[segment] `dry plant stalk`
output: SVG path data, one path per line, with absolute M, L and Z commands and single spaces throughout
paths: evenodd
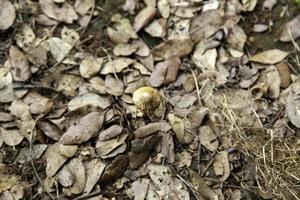
M 240 122 L 234 111 L 230 107 L 227 102 L 225 95 L 221 100 L 223 111 L 222 113 L 226 121 L 225 131 L 232 135 L 236 142 L 236 147 L 242 152 L 255 160 L 256 172 L 256 181 L 261 193 L 269 196 L 270 195 L 280 198 L 293 199 L 300 199 L 300 191 L 299 187 L 300 175 L 300 157 L 296 149 L 296 143 L 285 138 L 280 137 L 276 131 L 277 130 L 263 127 L 245 127 Z

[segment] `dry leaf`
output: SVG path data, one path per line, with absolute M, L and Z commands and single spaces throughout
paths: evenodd
M 271 9 L 277 4 L 277 0 L 264 0 L 263 5 L 262 4 L 263 9 L 273 10 Z
M 44 114 L 44 115 L 50 112 L 53 106 L 53 102 L 49 99 L 45 97 L 34 91 L 29 91 L 23 99 L 23 102 L 28 105 L 29 111 L 33 114 Z
M 175 132 L 176 136 L 176 137 L 180 143 L 186 143 L 185 138 L 185 130 L 184 121 L 180 118 L 176 116 L 173 114 L 168 114 L 168 119 L 172 127 L 172 130 Z
M 292 124 L 298 128 L 300 128 L 300 113 L 299 109 L 300 103 L 300 97 L 297 95 L 291 93 L 288 97 L 287 99 L 286 106 L 286 112 L 288 117 Z
M 192 162 L 192 155 L 186 150 L 181 151 L 183 152 L 176 153 L 175 158 L 174 165 L 180 168 L 185 167 L 190 167 Z
M 46 151 L 44 157 L 45 155 L 46 163 L 46 173 L 48 177 L 51 177 L 55 175 L 56 173 L 63 165 L 67 160 L 68 158 L 60 153 L 59 146 L 58 142 L 57 144 L 56 142 L 55 144 L 49 147 Z
M 212 152 L 216 150 L 217 150 L 218 146 L 219 146 L 219 142 L 216 135 L 214 133 L 212 129 L 208 126 L 201 126 L 199 129 L 199 137 L 201 145 L 202 145 L 208 150 Z
M 144 27 L 150 23 L 155 16 L 156 14 L 156 8 L 149 6 L 147 6 L 138 13 L 135 18 L 134 23 L 134 28 L 136 32 L 138 32 Z
M 110 153 L 115 149 L 124 143 L 128 135 L 129 134 L 124 134 L 120 136 L 109 140 L 104 141 L 100 141 L 98 140 L 96 144 L 96 150 L 97 154 L 101 156 L 105 156 Z
M 16 81 L 22 81 L 24 82 L 29 80 L 31 76 L 31 71 L 29 63 L 27 58 L 23 53 L 22 51 L 21 51 L 16 47 L 12 45 L 9 50 L 9 57 L 11 68 L 13 79 Z
M 173 176 L 171 171 L 169 167 L 161 165 L 157 165 L 151 164 L 152 165 L 148 165 L 147 169 L 149 170 L 149 174 L 151 179 L 158 188 L 159 188 L 158 193 L 160 195 L 161 199 L 176 199 L 189 200 L 190 198 L 189 193 L 186 187 L 183 182 Z
M 273 50 L 269 50 L 253 55 L 255 56 L 250 57 L 249 61 L 258 62 L 258 63 L 267 64 L 274 64 L 278 63 L 282 61 L 287 57 L 288 53 L 280 50 L 278 49 L 271 49 Z
M 57 62 L 61 62 L 64 58 L 65 59 L 68 54 L 72 48 L 72 46 L 68 43 L 60 38 L 56 37 L 51 37 L 53 38 L 48 39 L 49 47 L 50 52 L 54 58 L 55 58 Z
M 150 180 L 145 178 L 141 178 L 131 183 L 131 187 L 130 188 L 126 190 L 126 193 L 135 198 L 133 199 L 135 200 L 144 200 L 146 197 L 148 190 L 150 182 Z
M 118 125 L 113 125 L 111 126 L 103 131 L 102 130 L 99 134 L 98 140 L 101 141 L 105 141 L 113 138 L 121 134 L 122 132 L 122 127 Z
M 90 105 L 95 107 L 99 107 L 103 109 L 104 109 L 110 106 L 112 102 L 111 103 L 111 98 L 106 96 L 102 96 L 92 93 L 85 93 L 85 94 L 77 96 L 70 100 L 69 104 L 68 102 L 68 107 L 70 111 L 76 110 L 78 108 Z
M 164 157 L 168 163 L 173 163 L 175 159 L 174 144 L 173 136 L 169 133 L 162 133 L 161 146 L 161 150 L 160 152 Z
M 93 4 L 93 0 L 76 0 L 74 6 L 75 11 L 82 16 L 86 15 L 91 8 L 92 8 Z
M 8 113 L 4 112 L 1 112 L 0 110 L 0 122 L 8 122 L 13 120 L 14 119 L 12 115 Z
M 34 40 L 35 42 L 36 37 L 33 31 L 30 26 L 26 25 L 24 25 L 21 29 L 21 31 L 20 32 L 16 34 L 16 41 L 17 45 L 25 51 L 28 52 L 33 46 Z
M 191 39 L 196 42 L 198 42 L 203 41 L 211 36 L 215 33 L 220 29 L 224 22 L 223 18 L 224 14 L 219 10 L 214 10 L 210 11 L 204 12 L 199 15 L 194 17 L 191 21 L 190 27 L 190 31 Z
M 73 158 L 66 166 L 66 168 L 69 170 L 72 175 L 74 179 L 74 181 L 73 185 L 69 188 L 72 194 L 79 194 L 84 190 L 85 186 L 86 178 L 85 173 L 85 169 L 82 162 L 79 158 Z
M 216 67 L 217 51 L 216 49 L 210 49 L 204 52 L 203 51 L 201 44 L 199 43 L 196 47 L 192 58 L 197 67 L 198 67 L 203 71 L 216 71 Z
M 47 136 L 53 140 L 58 141 L 60 138 L 62 134 L 62 131 L 53 123 L 49 121 L 44 121 L 46 122 L 40 121 L 38 121 L 37 124 L 38 128 Z
M 300 37 L 300 15 L 298 15 L 290 21 L 285 24 L 282 28 L 282 30 L 279 37 L 280 41 L 285 42 L 289 42 L 293 40 L 295 40 Z
M 162 17 L 167 19 L 170 15 L 171 10 L 168 0 L 160 0 L 157 2 L 157 6 L 160 13 Z
M 191 179 L 193 185 L 197 191 L 201 196 L 202 197 L 206 199 L 214 200 L 218 200 L 219 199 L 217 194 L 208 186 L 204 179 L 200 177 L 197 173 L 191 170 L 189 170 Z
M 65 2 L 61 4 L 57 4 L 52 0 L 39 0 L 39 2 L 41 9 L 44 13 L 46 15 L 49 17 L 54 19 L 60 22 L 64 22 L 70 24 L 72 24 L 74 20 L 77 20 L 78 18 L 78 17 L 72 6 L 67 2 Z
M 101 159 L 94 159 L 85 163 L 84 164 L 86 171 L 86 178 L 87 178 L 84 190 L 85 193 L 90 193 L 95 185 L 98 181 L 103 173 L 105 169 L 106 165 Z
M 173 105 L 174 105 L 178 108 L 185 108 L 189 107 L 194 104 L 197 99 L 195 95 L 190 94 L 186 94 L 182 96 L 177 95 L 173 97 L 170 99 Z
M 48 26 L 53 26 L 58 24 L 58 22 L 56 20 L 50 19 L 47 15 L 43 14 L 39 14 L 36 18 L 36 22 L 41 25 Z
M 138 0 L 126 0 L 123 6 L 122 5 L 122 9 L 125 11 L 127 11 L 131 14 L 134 14 L 134 11 L 138 2 Z
M 14 198 L 14 200 L 20 200 L 24 198 L 24 186 L 21 184 L 17 184 L 19 185 L 14 185 L 16 186 L 12 187 L 10 191 Z
M 138 70 L 139 70 L 139 72 L 143 75 L 150 75 L 151 73 L 149 69 L 142 64 L 138 62 L 135 62 L 133 65 L 133 67 Z
M 151 74 L 150 78 L 149 79 L 149 83 L 154 87 L 158 87 L 162 85 L 165 80 L 165 76 L 167 72 L 168 64 L 171 61 L 165 61 L 157 64 L 156 65 L 154 69 Z
M 0 127 L 0 136 L 4 143 L 10 146 L 14 146 L 13 147 L 21 143 L 24 137 L 21 135 L 19 130 L 17 129 L 5 129 Z
M 58 180 L 61 185 L 65 187 L 71 187 L 74 182 L 74 178 L 70 171 L 67 167 L 64 167 L 59 171 L 58 176 Z
M 61 32 L 61 37 L 64 41 L 68 43 L 72 46 L 73 46 L 79 41 L 80 37 L 77 32 L 64 26 Z
M 102 59 L 98 59 L 92 56 L 87 56 L 81 63 L 79 69 L 79 71 L 82 77 L 86 78 L 90 78 L 94 76 L 99 73 L 100 70 L 102 66 L 103 61 Z
M 16 158 L 16 161 L 20 163 L 29 163 L 32 158 L 35 159 L 39 159 L 43 154 L 46 149 L 47 149 L 48 145 L 42 144 L 35 144 L 32 146 L 32 150 L 30 150 L 29 146 L 23 147 L 20 151 Z
M 0 11 L 0 30 L 5 30 L 9 28 L 13 23 L 16 17 L 16 11 L 12 3 L 8 0 L 0 0 L 0 6 L 1 4 Z
M 167 24 L 167 20 L 163 18 L 155 20 L 154 21 L 150 23 L 146 28 L 145 26 L 145 32 L 146 32 L 153 37 L 158 37 L 163 38 L 166 34 Z
M 268 97 L 272 98 L 273 99 L 277 99 L 280 95 L 280 90 L 281 80 L 280 75 L 276 67 L 272 65 L 267 68 L 265 72 L 265 80 L 268 86 Z
M 107 29 L 108 35 L 110 40 L 116 43 L 127 43 L 130 38 L 135 39 L 139 37 L 137 35 L 129 20 L 125 18 L 121 18 L 121 16 L 119 15 L 115 15 L 112 17 L 112 21 L 116 22 L 115 23 L 113 27 L 114 28 L 108 27 Z
M 243 55 L 244 46 L 247 40 L 247 36 L 243 29 L 240 26 L 236 25 L 231 28 L 231 31 L 227 38 L 227 42 L 229 43 L 229 47 L 232 49 L 242 53 Z
M 171 127 L 168 122 L 162 121 L 160 122 L 150 123 L 146 125 L 139 128 L 138 130 L 134 131 L 134 133 L 135 137 L 139 138 L 143 138 L 155 133 L 156 132 L 161 131 L 166 132 L 170 130 L 171 128 Z
M 106 75 L 112 73 L 118 73 L 122 71 L 122 70 L 126 68 L 133 63 L 134 63 L 134 60 L 130 59 L 131 58 L 120 57 L 118 58 L 117 58 L 104 64 L 100 72 L 100 74 Z
M 81 84 L 81 80 L 80 76 L 78 76 L 70 74 L 63 74 L 58 81 L 57 91 L 61 91 L 65 94 L 69 96 L 75 96 L 77 93 L 77 87 L 78 89 L 80 82 Z
M 124 85 L 122 80 L 118 79 L 116 79 L 112 74 L 111 76 L 110 74 L 106 76 L 105 80 L 106 92 L 112 95 L 117 96 L 121 96 L 123 93 L 124 89 Z
M 138 47 L 137 52 L 136 50 L 135 54 L 141 57 L 149 57 L 151 58 L 150 50 L 149 46 L 145 43 L 145 41 L 138 39 L 140 40 L 135 40 L 134 39 L 133 44 L 136 44 Z
M 17 175 L 11 174 L 12 175 L 4 174 L 0 174 L 0 193 L 2 193 L 7 190 L 11 189 L 12 187 L 20 183 L 19 177 L 15 176 Z M 4 197 L 3 200 L 6 200 L 6 197 Z M 3 193 L 0 197 L 2 198 L 3 196 L 2 197 Z M 12 200 L 14 200 L 13 198 L 12 196 Z
M 27 52 L 27 56 L 29 61 L 35 65 L 38 66 L 46 65 L 47 63 L 47 50 L 41 45 L 40 45 L 36 47 L 34 46 L 30 47 L 28 51 Z
M 170 39 L 159 45 L 155 47 L 152 51 L 152 55 L 157 58 L 160 59 L 166 59 L 172 56 L 181 57 L 188 55 L 192 50 L 194 45 L 190 38 L 184 37 L 179 37 L 181 38 L 176 38 Z
M 253 27 L 253 32 L 260 33 L 267 31 L 269 28 L 269 26 L 264 24 L 255 24 Z
M 283 62 L 282 63 L 278 63 L 276 66 L 278 72 L 280 76 L 281 82 L 280 86 L 283 88 L 287 88 L 290 85 L 291 81 L 291 74 L 290 69 L 287 63 Z
M 93 112 L 81 118 L 78 124 L 72 126 L 64 133 L 60 139 L 60 143 L 67 145 L 78 144 L 79 144 L 83 143 L 87 141 L 92 137 L 102 128 L 104 117 L 101 113 L 97 112 Z
M 213 164 L 215 174 L 218 176 L 221 176 L 220 179 L 221 182 L 224 182 L 229 177 L 230 173 L 230 167 L 229 163 L 228 152 L 226 151 L 220 151 L 222 152 L 218 152 L 215 156 Z
M 139 45 L 135 42 L 131 43 L 120 43 L 115 46 L 113 50 L 114 55 L 117 56 L 128 56 L 132 54 L 137 51 L 137 50 L 139 47 Z
M 70 158 L 72 157 L 77 153 L 78 147 L 77 145 L 67 145 L 59 144 L 59 150 L 62 155 L 67 157 Z

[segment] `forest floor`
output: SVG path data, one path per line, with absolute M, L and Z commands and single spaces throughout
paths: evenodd
M 300 199 L 300 77 L 299 41 L 300 33 L 300 6 L 293 0 L 98 0 L 31 0 L 0 0 L 0 200 L 47 199 L 140 200 L 219 200 Z

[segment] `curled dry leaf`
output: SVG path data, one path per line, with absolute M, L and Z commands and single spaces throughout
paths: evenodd
M 104 109 L 110 106 L 112 102 L 111 103 L 111 98 L 106 96 L 101 96 L 94 93 L 85 93 L 85 94 L 77 96 L 70 100 L 69 104 L 68 102 L 68 107 L 70 111 L 76 110 L 78 108 L 90 105 L 95 107 L 99 107 L 103 109 Z
M 267 68 L 265 72 L 266 78 L 267 79 L 265 79 L 268 86 L 268 96 L 273 99 L 274 99 L 278 98 L 280 94 L 280 90 L 281 80 L 280 75 L 276 67 L 272 65 Z
M 86 15 L 91 8 L 92 8 L 93 4 L 93 0 L 76 0 L 74 6 L 75 11 L 82 16 Z
M 22 51 L 21 51 L 16 47 L 12 45 L 9 50 L 9 57 L 11 68 L 13 79 L 16 81 L 22 81 L 24 82 L 29 80 L 31 76 L 31 71 L 29 63 L 27 58 L 23 53 Z
M 158 195 L 159 194 L 162 200 L 163 199 L 168 199 L 166 198 L 175 199 L 180 199 L 189 200 L 190 198 L 189 193 L 186 187 L 183 182 L 173 176 L 171 171 L 169 167 L 161 165 L 156 165 L 150 164 L 147 168 L 149 171 L 150 178 L 159 189 Z
M 0 0 L 0 6 L 1 4 L 0 11 L 0 30 L 5 30 L 9 28 L 13 23 L 16 17 L 16 11 L 12 3 L 8 0 Z
M 56 37 L 51 37 L 53 38 L 48 39 L 49 46 L 49 50 L 52 55 L 56 60 L 57 62 L 61 62 L 64 58 L 65 59 L 68 54 L 72 48 L 72 46 L 68 43 L 60 38 Z
M 135 18 L 134 23 L 134 28 L 136 32 L 140 31 L 141 29 L 150 23 L 155 16 L 156 14 L 156 8 L 149 6 L 147 6 L 138 13 Z
M 61 168 L 66 161 L 67 161 L 68 157 L 65 156 L 60 153 L 59 147 L 59 143 L 56 143 L 54 144 L 48 148 L 47 149 L 44 156 L 45 156 L 46 162 L 46 173 L 48 177 L 51 177 L 55 175 L 57 171 Z
M 72 5 L 67 2 L 62 3 L 61 5 L 57 4 L 52 0 L 39 0 L 40 7 L 44 14 L 51 18 L 52 18 L 60 22 L 64 22 L 70 24 L 72 24 L 74 20 L 78 20 L 78 16 L 74 10 L 72 6 Z
M 0 127 L 0 136 L 4 143 L 10 146 L 14 146 L 13 147 L 21 143 L 24 137 L 21 135 L 19 130 L 15 129 L 5 129 Z
M 158 59 L 166 59 L 172 56 L 180 57 L 188 55 L 193 49 L 194 44 L 190 38 L 186 37 L 178 37 L 180 38 L 176 38 L 170 39 L 159 45 L 155 47 L 152 51 L 152 55 Z
M 105 80 L 106 92 L 112 95 L 117 96 L 121 96 L 123 93 L 124 89 L 124 85 L 122 81 L 123 80 L 117 79 L 112 75 L 111 76 L 110 74 L 106 76 Z
M 121 134 L 122 132 L 122 127 L 118 125 L 113 125 L 103 131 L 100 132 L 98 139 L 100 141 L 105 141 L 113 138 Z
M 106 165 L 101 159 L 94 159 L 89 161 L 88 161 L 85 163 L 84 164 L 86 171 L 86 182 L 84 190 L 85 193 L 90 193 L 95 185 L 98 181 L 103 173 L 105 169 Z
M 190 27 L 190 31 L 191 39 L 196 42 L 199 42 L 204 40 L 211 36 L 215 33 L 220 29 L 224 22 L 224 14 L 222 11 L 218 10 L 214 10 L 210 11 L 204 12 L 199 15 L 195 16 L 191 21 Z
M 100 74 L 106 75 L 112 73 L 118 73 L 122 71 L 122 70 L 126 68 L 133 63 L 134 63 L 134 60 L 129 58 L 122 57 L 118 57 L 120 58 L 117 58 L 104 64 L 100 72 Z
M 217 150 L 218 146 L 219 146 L 219 142 L 216 135 L 214 133 L 212 129 L 208 126 L 201 126 L 199 129 L 199 137 L 201 145 L 202 145 L 208 150 L 212 152 L 216 150 Z
M 161 98 L 159 93 L 158 92 L 158 91 L 151 87 L 142 87 L 134 91 L 132 99 L 135 106 L 143 112 L 150 113 L 148 112 L 153 112 L 154 110 L 158 108 L 161 102 Z
M 230 167 L 229 163 L 228 152 L 226 151 L 221 151 L 216 154 L 213 163 L 214 171 L 217 176 L 221 176 L 220 179 L 221 182 L 223 182 L 229 177 L 230 173 Z
M 78 144 L 79 144 L 83 143 L 87 141 L 92 137 L 102 128 L 104 117 L 101 113 L 97 112 L 93 112 L 81 118 L 78 124 L 70 127 L 62 136 L 60 139 L 60 143 L 67 145 Z
M 90 78 L 99 73 L 100 70 L 102 66 L 103 60 L 104 59 L 98 59 L 92 56 L 87 56 L 81 63 L 79 69 L 80 75 L 85 78 Z
M 143 138 L 155 133 L 156 132 L 161 131 L 166 132 L 170 130 L 171 128 L 171 127 L 168 122 L 162 121 L 160 122 L 150 123 L 146 125 L 141 127 L 137 130 L 134 133 L 135 137 L 139 138 Z
M 176 137 L 180 143 L 186 143 L 185 138 L 185 130 L 184 121 L 180 118 L 176 116 L 173 114 L 168 114 L 168 119 L 172 127 L 172 130 L 175 132 L 176 136 Z
M 34 91 L 29 91 L 23 99 L 23 102 L 29 107 L 29 111 L 33 114 L 46 114 L 50 112 L 53 106 L 53 102 L 49 99 L 45 97 Z
M 278 49 L 271 49 L 273 50 L 269 50 L 253 55 L 255 56 L 250 57 L 249 61 L 258 62 L 258 63 L 267 64 L 274 64 L 278 63 L 282 61 L 287 57 L 288 53 L 280 50 Z

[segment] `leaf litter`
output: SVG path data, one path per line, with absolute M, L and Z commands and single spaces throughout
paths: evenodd
M 146 199 L 299 199 L 299 144 L 298 129 L 300 125 L 299 105 L 300 101 L 298 43 L 300 37 L 298 7 L 290 1 L 223 0 L 203 1 L 148 0 L 104 1 L 82 0 L 70 1 L 58 0 L 20 1 L 0 0 L 0 24 L 1 36 L 0 45 L 0 199 Z

